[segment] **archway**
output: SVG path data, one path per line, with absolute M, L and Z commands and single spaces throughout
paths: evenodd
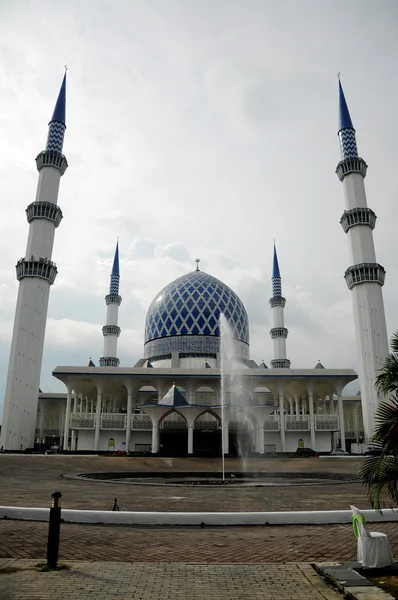
M 166 456 L 186 456 L 188 452 L 188 431 L 187 422 L 184 416 L 180 413 L 174 410 L 170 410 L 159 422 L 158 428 L 159 434 L 159 454 Z
M 221 456 L 221 417 L 213 411 L 209 410 L 200 414 L 196 419 L 194 423 L 193 440 L 193 453 L 197 456 Z

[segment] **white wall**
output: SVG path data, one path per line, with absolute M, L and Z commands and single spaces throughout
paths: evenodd
M 109 447 L 109 439 L 112 438 L 115 440 L 114 451 L 126 451 L 126 446 L 122 443 L 126 440 L 126 435 L 125 431 L 115 430 L 108 430 L 100 432 L 99 444 L 98 451 L 108 451 Z M 88 450 L 92 451 L 94 448 L 94 430 L 80 430 L 78 437 L 78 450 Z M 150 431 L 132 431 L 130 441 L 130 451 L 140 450 L 140 448 L 135 448 L 135 444 L 151 444 L 152 435 Z
M 151 445 L 152 439 L 152 435 L 151 431 L 132 431 L 130 441 L 130 451 L 139 451 L 143 448 L 137 447 L 136 448 L 136 444 L 147 444 Z

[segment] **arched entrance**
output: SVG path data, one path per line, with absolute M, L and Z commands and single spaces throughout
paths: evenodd
M 178 412 L 173 410 L 167 414 L 159 423 L 159 454 L 166 456 L 186 456 L 188 452 L 188 433 L 187 420 Z
M 214 411 L 206 411 L 197 417 L 194 424 L 193 441 L 193 454 L 197 456 L 220 456 L 221 452 L 221 419 Z

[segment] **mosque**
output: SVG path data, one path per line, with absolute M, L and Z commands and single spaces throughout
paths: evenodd
M 9 366 L 0 445 L 6 450 L 24 450 L 35 445 L 58 446 L 65 451 L 104 451 L 174 455 L 219 455 L 222 447 L 227 455 L 257 455 L 294 452 L 301 447 L 329 453 L 333 448 L 351 449 L 372 434 L 374 409 L 378 401 L 374 391 L 374 379 L 381 360 L 389 353 L 381 288 L 384 282 L 384 268 L 375 261 L 372 232 L 377 217 L 367 206 L 363 182 L 368 165 L 357 154 L 355 134 L 340 82 L 340 118 L 339 135 L 342 158 L 336 171 L 345 189 L 346 208 L 340 223 L 348 236 L 352 263 L 344 276 L 353 296 L 362 395 L 343 396 L 344 387 L 358 376 L 352 369 L 327 369 L 320 362 L 310 369 L 293 369 L 286 350 L 285 304 L 277 252 L 274 246 L 270 306 L 273 316 L 272 338 L 274 354 L 268 365 L 250 358 L 249 320 L 245 307 L 235 292 L 212 275 L 201 271 L 199 258 L 195 269 L 172 282 L 160 291 L 149 306 L 146 316 L 143 356 L 134 366 L 120 366 L 116 350 L 119 336 L 118 315 L 122 302 L 118 243 L 115 252 L 106 302 L 106 323 L 103 328 L 104 348 L 98 366 L 90 359 L 88 366 L 57 366 L 52 375 L 65 384 L 66 394 L 38 393 L 49 291 L 58 271 L 51 258 L 55 230 L 61 222 L 62 213 L 57 203 L 60 180 L 68 165 L 62 152 L 65 129 L 66 74 L 49 127 L 46 149 L 36 157 L 39 181 L 36 199 L 26 210 L 30 230 L 25 257 L 16 264 L 19 288 Z M 220 315 L 224 315 L 230 329 L 229 340 L 234 356 L 234 379 L 220 376 L 233 366 L 225 364 L 220 335 Z

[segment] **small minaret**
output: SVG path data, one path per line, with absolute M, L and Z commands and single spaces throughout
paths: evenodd
M 102 328 L 104 339 L 104 348 L 103 352 L 104 356 L 100 360 L 100 367 L 109 366 L 118 367 L 120 362 L 117 356 L 117 341 L 121 331 L 118 325 L 118 310 L 122 300 L 119 294 L 119 282 L 120 278 L 119 267 L 119 251 L 117 242 L 110 280 L 110 286 L 109 293 L 105 298 L 107 309 L 107 316 L 106 325 Z
M 286 342 L 288 331 L 284 325 L 284 308 L 287 300 L 282 295 L 282 286 L 277 255 L 275 244 L 274 245 L 273 267 L 272 280 L 272 286 L 273 296 L 270 300 L 270 305 L 273 310 L 273 316 L 274 326 L 270 331 L 270 335 L 274 343 L 274 358 L 270 363 L 272 368 L 290 368 L 291 361 L 286 358 Z
M 345 271 L 345 279 L 348 287 L 352 292 L 355 328 L 359 362 L 359 373 L 361 389 L 361 397 L 365 435 L 367 439 L 372 435 L 374 427 L 374 413 L 379 400 L 375 387 L 375 377 L 389 351 L 382 291 L 386 271 L 376 260 L 373 236 L 376 220 L 376 215 L 367 205 L 364 181 L 368 165 L 358 155 L 355 130 L 352 123 L 341 84 L 339 79 L 339 126 L 338 133 L 342 160 L 337 164 L 336 173 L 343 184 L 346 208 L 340 222 L 348 238 L 351 266 Z
M 28 447 L 33 447 L 45 332 L 50 286 L 54 283 L 57 273 L 56 265 L 51 261 L 55 231 L 62 218 L 62 211 L 57 205 L 60 180 L 68 165 L 65 157 L 62 153 L 65 129 L 66 78 L 65 74 L 49 127 L 46 149 L 37 156 L 36 161 L 39 177 L 36 198 L 26 209 L 26 214 L 29 225 L 29 232 L 25 256 L 16 263 L 16 274 L 19 285 L 7 378 L 0 446 L 7 450 L 22 450 Z

